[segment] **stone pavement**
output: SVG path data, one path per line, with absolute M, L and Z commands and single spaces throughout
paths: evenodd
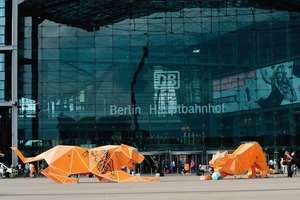
M 285 175 L 269 175 L 269 178 L 259 179 L 248 179 L 229 177 L 222 180 L 218 180 L 201 181 L 198 176 L 192 175 L 188 176 L 174 175 L 167 175 L 161 178 L 160 182 L 121 183 L 99 183 L 96 178 L 80 177 L 79 183 L 75 184 L 58 184 L 45 177 L 31 178 L 0 179 L 0 200 L 25 200 L 29 199 L 33 200 L 37 199 L 42 200 L 52 199 L 53 200 L 91 200 L 95 199 L 116 200 L 120 200 L 124 199 L 129 200 L 180 200 L 203 199 L 224 199 L 237 200 L 246 199 L 270 199 L 274 200 L 279 199 L 283 200 L 287 199 L 292 200 L 300 198 L 300 175 L 288 179 Z

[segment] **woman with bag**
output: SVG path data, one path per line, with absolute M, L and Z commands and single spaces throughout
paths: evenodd
M 285 160 L 287 165 L 287 169 L 288 177 L 292 177 L 292 172 L 291 165 L 292 157 L 287 150 L 285 153 Z

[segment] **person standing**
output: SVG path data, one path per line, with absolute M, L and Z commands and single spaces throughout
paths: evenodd
M 292 177 L 292 172 L 291 165 L 292 157 L 287 150 L 285 153 L 285 160 L 287 165 L 287 169 L 288 177 Z
M 196 164 L 192 159 L 190 164 L 191 172 L 191 173 L 195 173 L 195 166 Z
M 273 159 L 270 159 L 269 162 L 269 167 L 270 169 L 274 169 L 274 163 Z
M 295 155 L 295 151 L 294 150 L 291 154 L 292 160 L 291 161 L 291 165 L 292 175 L 296 174 L 295 173 L 296 161 Z
M 23 170 L 22 165 L 23 164 L 19 163 L 17 165 L 17 171 L 18 177 L 21 177 L 23 174 Z
M 275 172 L 278 173 L 278 166 L 277 159 L 274 159 L 273 165 L 274 167 Z
M 283 174 L 287 173 L 287 169 L 286 162 L 282 156 L 280 163 L 281 167 L 280 165 L 281 169 L 282 174 Z
M 29 167 L 30 169 L 30 177 L 33 178 L 35 177 L 35 167 L 33 163 L 30 163 Z
M 184 165 L 184 168 L 182 172 L 183 175 L 186 176 L 190 169 L 190 165 L 187 161 Z
M 171 164 L 172 173 L 176 173 L 176 164 L 174 160 L 173 160 Z
M 24 177 L 28 177 L 30 173 L 30 167 L 29 163 L 26 163 L 25 166 L 24 173 Z
M 159 165 L 158 161 L 155 161 L 154 165 L 155 173 L 159 173 Z

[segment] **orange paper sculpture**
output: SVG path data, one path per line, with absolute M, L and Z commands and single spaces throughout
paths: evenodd
M 257 176 L 261 178 L 266 177 L 267 172 L 268 172 L 274 175 L 275 171 L 270 169 L 267 164 L 265 155 L 260 145 L 256 142 L 252 142 L 240 145 L 231 155 L 226 151 L 222 153 L 216 152 L 218 153 L 214 154 L 212 160 L 209 161 L 209 165 L 214 168 L 214 173 L 219 173 L 220 177 L 218 178 L 223 178 L 229 175 L 239 175 L 248 172 L 245 178 L 252 178 Z M 213 179 L 219 176 L 214 176 L 217 174 L 213 174 Z
M 144 156 L 139 153 L 136 148 L 122 144 L 120 145 L 109 145 L 88 149 L 76 146 L 69 146 L 59 145 L 45 152 L 40 154 L 35 157 L 25 158 L 19 150 L 15 147 L 11 147 L 12 149 L 24 163 L 34 162 L 40 160 L 45 160 L 49 166 L 41 172 L 43 174 L 54 181 L 60 183 L 77 183 L 78 179 L 71 176 L 76 174 L 93 174 L 102 182 L 107 182 L 111 181 L 116 182 L 129 182 L 152 181 L 159 181 L 159 177 L 149 177 L 133 176 L 122 170 L 122 169 L 127 168 L 131 171 L 134 167 L 134 163 L 140 163 L 144 160 Z

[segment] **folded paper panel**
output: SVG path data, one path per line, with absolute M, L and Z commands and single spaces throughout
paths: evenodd
M 73 175 L 80 174 L 93 174 L 98 178 L 100 182 L 107 182 L 111 181 L 118 182 L 157 181 L 160 179 L 158 178 L 134 176 L 126 172 L 122 171 L 124 167 L 132 170 L 134 167 L 134 163 L 141 163 L 145 158 L 138 152 L 136 148 L 124 144 L 120 145 L 107 145 L 90 149 L 86 149 L 81 147 L 75 146 L 59 145 L 34 157 L 25 158 L 19 150 L 15 147 L 11 147 L 13 151 L 17 154 L 24 163 L 33 162 L 40 160 L 45 160 L 49 166 L 41 172 L 50 179 L 58 183 L 77 183 L 79 178 L 74 178 Z
M 232 154 L 228 154 L 226 151 L 222 153 L 217 152 L 209 162 L 209 165 L 214 168 L 214 171 L 220 173 L 223 178 L 228 175 L 239 175 L 247 173 L 246 178 L 251 178 L 256 176 L 257 173 L 260 178 L 266 177 L 267 172 L 273 174 L 274 174 L 274 170 L 270 170 L 266 162 L 266 158 L 264 153 L 260 145 L 256 142 L 251 142 L 244 144 L 240 145 Z

